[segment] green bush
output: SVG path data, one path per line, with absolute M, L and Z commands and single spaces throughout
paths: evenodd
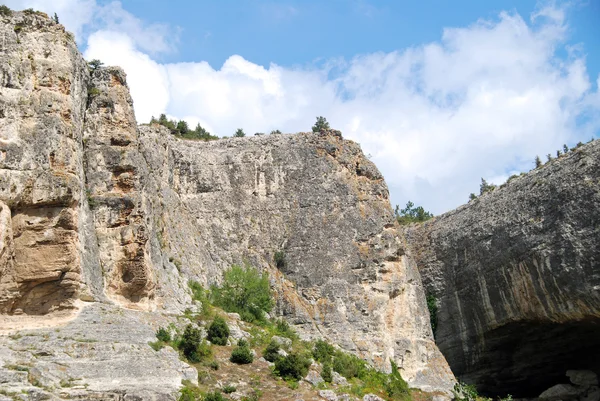
M 327 362 L 323 364 L 321 374 L 321 378 L 327 383 L 331 383 L 333 379 L 332 368 L 331 362 Z
M 477 401 L 479 395 L 475 386 L 466 384 L 462 382 L 457 382 L 452 391 L 454 395 L 455 401 Z
M 197 386 L 193 385 L 188 381 L 183 381 L 184 387 L 180 391 L 180 395 L 177 401 L 198 401 L 201 397 L 201 393 Z
M 212 370 L 219 370 L 219 364 L 216 360 L 212 360 L 208 365 Z
M 188 285 L 192 293 L 192 299 L 195 301 L 200 302 L 202 309 L 201 313 L 201 317 L 205 319 L 209 319 L 212 314 L 212 306 L 209 299 L 209 295 L 207 290 L 198 282 L 193 280 L 189 280 Z
M 0 5 L 0 15 L 7 16 L 11 16 L 13 12 L 12 11 L 10 8 L 5 5 Z
M 188 324 L 178 344 L 178 347 L 182 352 L 186 359 L 192 363 L 197 363 L 208 357 L 212 354 L 212 350 L 206 341 L 201 340 L 201 333 L 199 329 L 191 324 Z
M 211 296 L 213 303 L 228 312 L 234 312 L 239 313 L 242 319 L 249 322 L 265 322 L 265 312 L 270 312 L 274 306 L 274 302 L 270 290 L 270 285 L 267 273 L 260 273 L 254 268 L 247 266 L 244 268 L 234 265 L 224 273 L 224 279 L 221 287 L 211 286 Z
M 333 361 L 333 370 L 337 372 L 348 379 L 355 377 L 359 377 L 366 368 L 366 363 L 361 359 L 353 355 L 337 351 L 334 356 Z
M 437 310 L 438 310 L 436 297 L 431 294 L 428 294 L 426 298 L 428 308 L 430 316 L 430 322 L 433 334 L 435 335 L 437 326 Z
M 277 335 L 288 338 L 292 340 L 298 339 L 299 338 L 297 334 L 294 330 L 289 324 L 288 322 L 282 319 L 276 319 L 278 320 L 274 320 L 274 331 Z
M 333 346 L 325 341 L 320 339 L 315 342 L 314 347 L 312 351 L 312 354 L 315 360 L 322 363 L 330 362 L 332 357 L 334 354 L 335 350 Z
M 148 342 L 148 343 L 154 351 L 160 351 L 165 345 L 165 343 L 161 341 L 157 341 L 153 342 Z
M 394 399 L 402 398 L 409 395 L 409 388 L 407 382 L 402 378 L 394 361 L 391 360 L 391 372 L 388 377 L 388 381 L 386 386 L 386 390 L 389 396 Z
M 216 316 L 211 324 L 208 329 L 207 338 L 211 343 L 218 345 L 226 345 L 230 332 L 229 328 L 225 320 L 221 316 Z
M 280 376 L 285 379 L 290 379 L 299 380 L 306 376 L 308 369 L 310 365 L 310 360 L 303 356 L 296 353 L 289 353 L 286 357 L 282 357 L 275 360 L 275 372 Z
M 158 340 L 165 342 L 169 342 L 171 341 L 171 337 L 170 333 L 167 329 L 160 327 L 156 333 L 156 336 Z
M 274 254 L 274 259 L 276 266 L 280 270 L 285 268 L 286 264 L 285 252 L 283 251 L 276 251 Z
M 220 391 L 216 391 L 208 393 L 207 393 L 202 397 L 202 401 L 226 401 L 226 399 L 222 394 Z
M 270 362 L 274 362 L 279 358 L 282 356 L 279 353 L 280 348 L 279 343 L 273 340 L 267 345 L 263 353 L 263 356 L 266 360 Z
M 238 364 L 248 364 L 253 362 L 253 357 L 252 353 L 250 349 L 247 344 L 244 346 L 238 346 L 233 349 L 230 359 L 231 362 Z
M 226 394 L 230 394 L 236 391 L 236 387 L 228 384 L 223 387 L 223 392 Z
M 248 341 L 242 338 L 240 340 L 239 338 L 237 345 L 240 347 L 247 347 L 249 346 Z
M 244 129 L 238 128 L 235 133 L 234 136 L 235 137 L 245 137 L 245 132 L 242 130 Z

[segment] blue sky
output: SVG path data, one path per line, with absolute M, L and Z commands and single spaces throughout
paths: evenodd
M 170 2 L 155 0 L 123 0 L 123 7 L 144 20 L 157 23 L 168 23 L 181 29 L 177 48 L 172 52 L 160 56 L 160 61 L 171 62 L 206 60 L 214 68 L 218 68 L 233 54 L 237 54 L 254 63 L 267 66 L 271 63 L 288 66 L 321 62 L 334 57 L 350 58 L 357 54 L 377 52 L 388 52 L 438 40 L 444 27 L 468 26 L 479 19 L 497 19 L 500 11 L 512 11 L 527 16 L 536 10 L 539 2 L 531 0 L 406 1 L 382 0 L 377 1 L 343 0 L 264 1 L 248 0 L 176 1 Z M 585 45 L 590 74 L 597 75 L 600 71 L 600 52 L 592 50 L 600 48 L 600 2 L 595 0 L 572 2 L 566 12 L 570 22 L 569 43 Z
M 381 170 L 390 189 L 392 206 L 411 200 L 438 215 L 466 202 L 470 192 L 478 192 L 481 178 L 500 185 L 512 174 L 532 169 L 535 155 L 555 154 L 556 150 L 600 135 L 600 0 L 553 1 L 507 0 L 468 1 L 282 0 L 161 1 L 155 0 L 4 0 L 13 9 L 33 7 L 59 16 L 65 27 L 74 33 L 85 58 L 120 66 L 126 71 L 138 122 L 145 122 L 161 113 L 201 125 L 217 136 L 232 135 L 240 126 L 249 134 L 277 129 L 290 133 L 309 130 L 316 116 L 322 115 L 347 138 L 357 141 Z

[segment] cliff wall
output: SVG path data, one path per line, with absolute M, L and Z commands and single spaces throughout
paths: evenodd
M 40 12 L 16 12 L 11 16 L 3 16 L 0 31 L 2 35 L 0 108 L 0 331 L 55 324 L 73 319 L 64 330 L 72 335 L 68 338 L 45 332 L 31 332 L 49 339 L 43 350 L 31 351 L 31 339 L 2 338 L 0 352 L 6 362 L 27 360 L 41 372 L 39 380 L 48 388 L 59 385 L 61 372 L 94 379 L 89 390 L 98 393 L 143 391 L 169 398 L 189 373 L 179 365 L 175 353 L 154 353 L 146 343 L 154 338 L 150 325 L 192 306 L 187 280 L 194 279 L 204 284 L 219 283 L 224 269 L 234 264 L 250 264 L 269 273 L 277 302 L 276 313 L 291 322 L 305 338 L 323 337 L 387 370 L 390 358 L 396 361 L 411 387 L 448 392 L 454 378 L 433 340 L 423 290 L 415 262 L 404 253 L 390 206 L 387 187 L 376 167 L 362 153 L 359 146 L 334 131 L 228 139 L 205 143 L 177 139 L 161 126 L 137 126 L 124 72 L 114 67 L 89 70 L 70 35 Z M 63 352 L 58 349 L 82 349 L 75 337 L 93 332 L 98 345 L 85 346 L 82 352 Z M 0 384 L 22 386 L 21 377 L 0 368 Z M 116 357 L 114 341 L 127 344 L 122 358 Z M 285 264 L 275 265 L 274 252 L 285 252 Z M 114 359 L 114 368 L 96 369 L 99 362 Z M 135 370 L 126 368 L 127 360 L 139 360 Z M 117 315 L 118 308 L 130 309 Z
M 458 378 L 477 385 L 482 390 L 489 393 L 536 397 L 550 385 L 566 381 L 565 372 L 569 369 L 590 369 L 599 372 L 600 338 L 600 204 L 600 141 L 596 140 L 566 154 L 456 209 L 421 225 L 408 228 L 405 233 L 410 249 L 409 253 L 416 261 L 427 291 L 437 298 L 439 306 L 436 341 Z

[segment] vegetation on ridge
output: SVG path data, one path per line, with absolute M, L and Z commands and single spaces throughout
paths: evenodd
M 556 151 L 556 157 L 552 157 L 551 153 L 545 156 L 547 160 L 545 164 L 537 154 L 533 160 L 534 166 L 533 171 L 544 166 L 544 165 L 553 161 L 559 159 L 565 155 L 576 150 L 584 145 L 582 142 L 578 142 L 574 147 L 570 148 L 565 144 L 563 146 L 562 153 L 560 149 Z M 483 178 L 481 178 L 480 191 L 479 196 L 483 195 L 489 192 L 493 192 L 498 186 L 489 183 Z M 526 172 L 522 172 L 518 175 L 514 174 L 509 177 L 506 182 L 500 185 L 500 188 L 511 182 L 511 181 L 520 176 L 525 176 Z M 469 201 L 475 200 L 479 197 L 472 192 L 469 196 Z M 592 138 L 587 143 L 593 142 L 596 139 Z
M 359 397 L 371 392 L 386 400 L 410 400 L 411 394 L 396 365 L 392 362 L 392 372 L 388 374 L 378 371 L 356 356 L 345 352 L 322 340 L 303 342 L 285 320 L 268 318 L 265 313 L 273 308 L 274 300 L 270 292 L 268 275 L 250 266 L 232 266 L 224 275 L 222 284 L 206 290 L 197 282 L 190 280 L 189 285 L 193 298 L 201 304 L 202 310 L 198 313 L 187 312 L 182 318 L 190 321 L 181 333 L 175 324 L 157 329 L 157 342 L 149 344 L 156 350 L 168 345 L 179 351 L 181 358 L 196 367 L 198 371 L 198 385 L 185 381 L 179 399 L 186 401 L 228 399 L 223 394 L 235 393 L 241 388 L 238 382 L 231 382 L 232 369 L 247 369 L 243 372 L 257 372 L 256 359 L 261 356 L 272 363 L 270 374 L 261 377 L 248 373 L 241 380 L 252 383 L 252 390 L 246 389 L 238 398 L 244 400 L 259 400 L 263 391 L 274 391 L 279 397 L 282 392 L 272 385 L 264 386 L 260 383 L 274 381 L 284 388 L 298 389 L 301 381 L 312 368 L 325 380 L 316 387 L 307 387 L 305 383 L 302 391 L 316 391 L 320 389 L 331 389 L 340 393 L 349 393 Z M 241 338 L 233 345 L 229 325 L 235 324 L 252 337 Z M 219 307 L 247 316 L 249 323 L 233 322 L 234 317 L 225 315 Z M 340 375 L 347 379 L 347 384 L 334 384 L 334 375 Z M 220 390 L 215 391 L 217 378 L 221 377 Z M 205 317 L 213 315 L 212 322 Z
M 398 224 L 405 225 L 412 223 L 418 223 L 423 222 L 432 218 L 434 215 L 427 211 L 421 206 L 415 207 L 414 202 L 408 201 L 404 209 L 400 209 L 397 204 L 394 211 Z

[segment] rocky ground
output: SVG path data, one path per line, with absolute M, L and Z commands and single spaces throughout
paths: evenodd
M 157 341 L 156 332 L 160 326 L 182 331 L 189 322 L 199 322 L 193 313 L 177 316 L 129 310 L 102 303 L 86 303 L 78 315 L 69 322 L 49 322 L 48 326 L 31 329 L 9 330 L 4 326 L 4 335 L 0 337 L 0 400 L 57 400 L 61 399 L 102 400 L 174 400 L 178 398 L 180 389 L 185 386 L 202 391 L 224 391 L 227 385 L 236 388 L 225 398 L 236 400 L 256 396 L 261 400 L 356 400 L 364 398 L 375 401 L 377 396 L 353 392 L 351 383 L 335 372 L 333 383 L 326 384 L 320 376 L 321 364 L 313 363 L 306 378 L 296 383 L 285 381 L 272 373 L 272 364 L 262 358 L 262 351 L 271 336 L 260 327 L 241 321 L 238 315 L 221 313 L 228 321 L 231 333 L 227 346 L 212 346 L 213 354 L 209 361 L 193 364 L 185 362 L 179 352 L 167 345 L 157 350 L 150 345 Z M 238 365 L 229 361 L 232 350 L 239 338 L 248 339 L 256 356 L 252 364 Z M 430 399 L 436 395 L 413 390 L 415 397 L 420 400 Z M 293 341 L 278 337 L 288 352 Z M 200 321 L 200 328 L 207 323 Z

